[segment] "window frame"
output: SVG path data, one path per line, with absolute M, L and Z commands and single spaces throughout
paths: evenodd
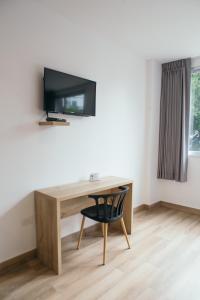
M 193 157 L 200 157 L 200 150 L 195 150 L 197 151 L 192 150 L 188 150 L 188 156 Z M 191 72 L 191 81 L 192 79 L 192 73 L 199 72 L 200 74 L 200 65 L 192 67 Z M 190 131 L 192 119 L 191 111 L 190 109 L 189 125 L 189 130 L 188 145 L 189 143 Z M 191 108 L 192 96 L 192 92 L 190 92 L 190 106 Z
M 191 157 L 199 157 L 200 159 L 200 150 L 198 151 L 193 151 L 189 150 L 188 152 L 188 156 Z

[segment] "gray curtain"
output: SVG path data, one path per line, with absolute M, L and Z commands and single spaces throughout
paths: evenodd
M 191 59 L 190 58 L 163 64 L 162 69 L 161 99 L 160 104 L 160 119 L 159 142 L 158 167 L 157 177 L 161 179 L 175 180 L 181 182 L 187 181 L 188 151 L 189 127 L 190 93 L 191 71 Z

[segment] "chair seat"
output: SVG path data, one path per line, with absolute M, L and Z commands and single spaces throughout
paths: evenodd
M 98 210 L 97 212 L 97 207 L 96 205 L 88 207 L 82 210 L 81 209 L 81 214 L 89 218 L 98 222 L 105 223 L 109 223 L 113 222 L 122 217 L 122 215 L 119 215 L 116 214 L 116 208 L 113 208 L 113 216 L 117 215 L 117 216 L 118 217 L 114 217 L 110 218 L 111 213 L 112 205 L 107 205 L 101 204 L 98 206 Z M 106 210 L 106 215 L 105 213 Z

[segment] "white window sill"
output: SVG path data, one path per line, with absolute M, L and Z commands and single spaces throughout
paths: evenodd
M 200 151 L 189 151 L 188 155 L 191 157 L 200 157 Z

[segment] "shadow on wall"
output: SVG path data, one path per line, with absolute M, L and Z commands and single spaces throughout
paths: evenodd
M 37 91 L 36 100 L 37 98 L 37 106 L 38 110 L 43 111 L 43 96 L 44 98 L 43 91 L 43 87 L 44 83 L 43 78 L 44 74 L 43 73 L 43 69 L 41 70 L 36 70 L 37 75 L 36 78 L 36 84 L 38 88 Z M 41 66 L 38 66 L 38 69 L 41 69 Z
M 0 216 L 0 234 L 1 238 L 0 253 L 0 262 L 16 256 L 30 250 L 36 248 L 35 218 L 34 207 L 34 192 L 31 192 L 14 206 L 11 208 L 4 214 Z

